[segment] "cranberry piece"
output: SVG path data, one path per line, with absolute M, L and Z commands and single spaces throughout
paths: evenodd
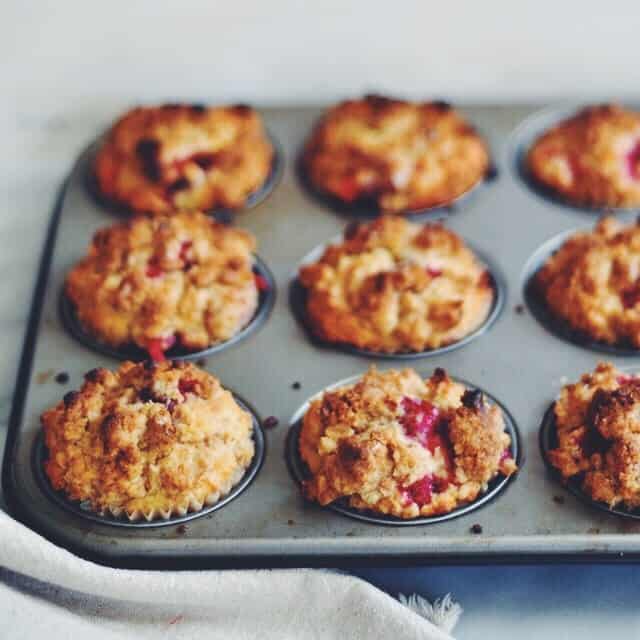
M 434 434 L 438 422 L 440 418 L 439 410 L 433 405 L 425 401 L 414 400 L 406 396 L 401 403 L 405 413 L 400 420 L 403 427 L 408 436 L 416 438 L 423 446 L 427 447 L 430 439 Z
M 197 381 L 193 379 L 187 378 L 181 378 L 178 386 L 180 391 L 184 396 L 188 393 L 194 393 L 197 387 Z
M 627 384 L 633 380 L 633 376 L 629 375 L 621 375 L 616 378 L 616 379 L 619 385 L 623 385 Z
M 356 237 L 360 228 L 360 223 L 353 221 L 346 226 L 344 233 L 344 237 L 346 240 L 350 240 Z
M 68 373 L 63 371 L 63 372 L 58 373 L 55 378 L 55 381 L 60 384 L 66 384 L 70 381 L 69 380 L 70 377 Z
M 431 503 L 431 501 L 434 490 L 434 478 L 431 474 L 426 476 L 410 485 L 406 489 L 406 490 L 412 501 L 421 506 Z
M 165 352 L 175 344 L 176 340 L 176 337 L 173 333 L 172 335 L 160 338 L 154 338 L 147 341 L 147 350 L 151 359 L 155 362 L 161 362 L 166 360 Z
M 179 255 L 180 260 L 184 263 L 183 270 L 188 270 L 193 264 L 193 260 L 189 258 L 193 244 L 193 241 L 184 241 L 181 245 Z
M 344 201 L 349 202 L 356 200 L 360 193 L 360 187 L 355 177 L 353 176 L 345 176 L 338 184 L 336 190 L 337 195 Z
M 254 274 L 255 283 L 258 290 L 261 291 L 268 291 L 270 288 L 268 281 L 260 274 Z
M 159 158 L 160 146 L 160 141 L 153 139 L 141 139 L 136 146 L 136 152 L 141 162 L 143 171 L 147 178 L 154 182 L 158 181 L 161 176 L 161 170 Z
M 204 154 L 199 154 L 193 157 L 192 161 L 205 171 L 209 169 L 214 165 L 215 161 L 215 154 L 211 153 L 202 153 Z
M 150 261 L 147 265 L 145 273 L 146 273 L 147 277 L 152 278 L 156 278 L 160 277 L 164 275 L 164 271 L 156 262 Z
M 66 394 L 65 395 L 63 399 L 64 405 L 67 408 L 73 404 L 75 400 L 79 397 L 79 393 L 76 391 L 71 391 Z
M 477 534 L 481 534 L 483 531 L 483 529 L 481 525 L 476 523 L 470 528 L 470 532 L 477 535 Z
M 506 448 L 502 453 L 499 460 L 500 463 L 504 462 L 504 461 L 512 458 L 511 452 L 509 448 Z
M 443 272 L 442 269 L 427 267 L 426 271 L 427 271 L 428 275 L 432 277 L 432 278 L 436 278 L 442 275 Z
M 190 106 L 191 111 L 195 114 L 201 114 L 205 113 L 207 109 L 206 105 L 205 105 L 201 103 L 195 103 L 191 105 Z
M 464 393 L 461 399 L 462 404 L 466 407 L 470 409 L 478 409 L 482 408 L 484 400 L 482 391 L 478 389 L 467 389 Z
M 448 102 L 443 100 L 436 100 L 431 103 L 432 106 L 438 110 L 442 112 L 446 112 L 451 110 L 452 109 L 452 105 Z
M 487 182 L 493 181 L 497 179 L 499 175 L 499 171 L 495 165 L 490 165 L 485 175 L 485 180 L 489 181 Z
M 622 292 L 622 299 L 624 307 L 628 309 L 635 307 L 640 301 L 640 287 L 637 283 L 628 289 L 627 289 Z
M 626 155 L 627 166 L 630 176 L 635 180 L 640 180 L 640 140 L 634 146 L 630 152 Z
M 167 188 L 169 195 L 171 195 L 184 190 L 189 189 L 191 185 L 190 181 L 186 177 L 182 176 L 169 185 Z

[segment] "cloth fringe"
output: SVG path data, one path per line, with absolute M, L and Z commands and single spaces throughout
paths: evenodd
M 461 605 L 454 600 L 450 594 L 446 594 L 443 598 L 437 599 L 432 603 L 425 598 L 415 593 L 408 596 L 401 593 L 397 595 L 399 602 L 417 614 L 449 634 L 455 627 L 463 611 Z

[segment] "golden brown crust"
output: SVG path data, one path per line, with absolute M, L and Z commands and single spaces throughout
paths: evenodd
M 86 256 L 68 274 L 65 287 L 66 294 L 75 306 L 78 319 L 86 330 L 104 343 L 115 346 L 134 344 L 150 351 L 162 341 L 166 347 L 176 340 L 184 348 L 196 350 L 231 338 L 250 321 L 258 305 L 258 292 L 252 268 L 255 240 L 246 231 L 221 225 L 201 213 L 181 213 L 170 216 L 137 216 L 97 232 Z
M 245 205 L 247 198 L 264 184 L 271 170 L 274 152 L 257 111 L 243 105 L 224 107 L 206 107 L 199 105 L 165 105 L 153 107 L 139 107 L 128 112 L 113 125 L 95 159 L 94 170 L 98 189 L 102 196 L 135 212 L 162 214 L 177 210 L 210 210 L 218 208 L 239 209 Z
M 362 99 L 343 102 L 326 112 L 314 130 L 305 147 L 302 160 L 306 175 L 315 188 L 347 203 L 375 201 L 382 212 L 397 213 L 447 204 L 466 192 L 483 179 L 489 167 L 489 155 L 484 141 L 461 115 L 444 102 L 412 103 L 376 96 L 367 96 Z
M 439 368 L 424 382 L 414 370 L 378 372 L 372 369 L 354 385 L 327 392 L 312 402 L 303 419 L 299 442 L 300 455 L 312 474 L 303 486 L 305 496 L 324 505 L 345 497 L 351 507 L 406 518 L 446 513 L 477 498 L 497 474 L 511 475 L 518 468 L 510 454 L 510 436 L 505 432 L 502 412 L 496 405 L 489 403 L 479 391 L 471 391 L 452 380 Z
M 528 168 L 537 181 L 569 201 L 581 205 L 607 207 L 627 207 L 640 205 L 640 114 L 612 104 L 587 107 L 572 117 L 560 123 L 542 135 L 528 152 L 527 159 Z
M 244 474 L 254 455 L 251 415 L 237 404 L 230 393 L 222 388 L 216 378 L 190 364 L 162 363 L 154 366 L 125 362 L 114 372 L 101 368 L 89 372 L 81 389 L 67 394 L 63 400 L 43 414 L 41 418 L 49 457 L 44 466 L 53 488 L 64 492 L 71 500 L 88 501 L 94 511 L 99 513 L 126 514 L 133 519 L 140 517 L 151 519 L 198 510 L 205 504 L 212 504 L 229 492 Z
M 640 226 L 636 224 L 625 226 L 613 218 L 607 217 L 599 221 L 592 232 L 580 232 L 570 237 L 554 255 L 550 257 L 535 277 L 535 285 L 551 311 L 573 329 L 597 341 L 640 348 Z
M 558 447 L 548 452 L 548 459 L 566 481 L 577 476 L 584 491 L 595 500 L 606 503 L 611 507 L 622 504 L 632 509 L 640 506 L 640 402 L 640 378 L 620 371 L 609 363 L 599 363 L 594 372 L 582 376 L 579 382 L 564 387 L 554 407 L 555 425 L 558 441 Z
M 300 281 L 307 290 L 306 310 L 311 329 L 323 340 L 384 352 L 420 351 L 437 348 L 458 341 L 479 327 L 487 318 L 495 293 L 491 276 L 457 235 L 438 224 L 416 225 L 400 217 L 383 216 L 370 223 L 347 227 L 343 243 L 329 246 L 318 261 L 300 269 Z

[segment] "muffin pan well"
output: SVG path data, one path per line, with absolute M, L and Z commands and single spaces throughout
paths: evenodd
M 285 162 L 283 149 L 279 141 L 271 132 L 267 131 L 269 139 L 273 147 L 274 153 L 270 171 L 265 181 L 261 186 L 248 196 L 244 207 L 240 210 L 222 209 L 216 209 L 206 212 L 224 224 L 232 221 L 235 215 L 240 214 L 257 206 L 269 197 L 280 181 L 284 171 Z M 87 153 L 88 157 L 85 164 L 84 183 L 88 192 L 94 200 L 96 205 L 113 214 L 124 217 L 130 216 L 131 212 L 120 203 L 112 200 L 103 195 L 98 187 L 96 178 L 93 171 L 93 164 L 94 158 L 100 147 L 101 137 L 91 147 Z
M 593 369 L 597 360 L 605 356 L 619 366 L 630 366 L 629 357 L 615 353 L 599 354 L 579 344 L 553 338 L 524 304 L 523 283 L 528 260 L 547 240 L 584 224 L 586 219 L 522 186 L 516 173 L 506 169 L 512 161 L 517 126 L 539 107 L 471 106 L 463 109 L 489 140 L 499 177 L 485 186 L 480 197 L 462 201 L 445 223 L 483 254 L 504 280 L 504 309 L 489 329 L 462 348 L 431 355 L 427 361 L 415 364 L 424 375 L 439 366 L 494 393 L 519 427 L 520 446 L 527 458 L 507 489 L 479 509 L 452 519 L 423 526 L 390 526 L 355 520 L 305 502 L 288 471 L 284 453 L 290 418 L 307 399 L 339 380 L 362 374 L 371 363 L 383 369 L 408 365 L 407 361 L 322 348 L 310 341 L 292 313 L 287 295 L 278 296 L 268 321 L 244 340 L 207 358 L 204 366 L 266 418 L 267 456 L 253 483 L 224 508 L 180 526 L 124 528 L 90 520 L 61 506 L 44 491 L 31 463 L 41 413 L 82 382 L 83 373 L 98 366 L 115 367 L 118 361 L 85 346 L 66 331 L 59 316 L 59 296 L 66 273 L 83 252 L 95 230 L 111 223 L 114 217 L 90 197 L 85 185 L 90 150 L 81 156 L 68 179 L 50 223 L 17 382 L 3 466 L 3 488 L 10 511 L 35 530 L 82 555 L 112 565 L 159 568 L 167 566 L 190 567 L 305 565 L 343 566 L 352 562 L 409 564 L 431 562 L 597 558 L 640 558 L 640 523 L 597 510 L 564 493 L 538 453 L 538 437 L 542 416 L 565 382 Z M 295 269 L 305 255 L 343 230 L 346 220 L 307 195 L 295 177 L 294 157 L 322 109 L 285 108 L 264 110 L 265 121 L 289 160 L 280 185 L 264 203 L 232 220 L 258 237 L 257 251 L 270 269 L 280 293 L 286 291 Z
M 498 318 L 503 308 L 506 295 L 506 290 L 504 280 L 497 267 L 488 257 L 471 245 L 467 244 L 491 275 L 491 281 L 494 293 L 494 299 L 488 314 L 482 325 L 458 341 L 435 349 L 416 352 L 386 353 L 363 349 L 347 344 L 327 342 L 315 335 L 309 326 L 306 311 L 307 292 L 297 276 L 300 266 L 319 260 L 328 244 L 334 244 L 342 241 L 342 235 L 332 239 L 330 243 L 321 245 L 313 250 L 301 260 L 292 277 L 289 286 L 289 301 L 292 313 L 306 333 L 310 341 L 317 346 L 371 358 L 375 358 L 387 360 L 415 360 L 444 354 L 462 347 L 484 334 Z
M 266 322 L 275 303 L 276 291 L 275 279 L 264 261 L 255 255 L 253 270 L 255 275 L 260 277 L 265 284 L 259 291 L 258 307 L 250 322 L 236 334 L 229 339 L 200 350 L 192 351 L 179 347 L 172 347 L 166 354 L 167 358 L 178 361 L 185 360 L 196 360 L 213 355 L 233 346 L 249 336 L 256 331 Z M 87 347 L 99 353 L 116 359 L 138 361 L 147 359 L 148 355 L 144 350 L 135 345 L 118 348 L 105 344 L 86 331 L 79 321 L 73 304 L 61 290 L 59 307 L 61 321 L 67 331 L 77 340 Z
M 239 496 L 251 483 L 255 478 L 264 460 L 265 452 L 265 439 L 260 420 L 253 410 L 245 403 L 234 395 L 235 401 L 244 409 L 251 414 L 253 426 L 252 438 L 255 446 L 255 453 L 253 458 L 242 477 L 227 494 L 223 495 L 214 503 L 196 511 L 190 511 L 182 515 L 161 519 L 147 520 L 141 517 L 135 520 L 129 520 L 124 514 L 118 518 L 110 514 L 101 514 L 93 512 L 89 505 L 83 502 L 71 501 L 60 491 L 56 491 L 51 485 L 44 470 L 43 463 L 47 460 L 48 452 L 42 431 L 37 435 L 34 443 L 32 461 L 33 472 L 43 493 L 52 501 L 70 513 L 78 517 L 94 523 L 130 529 L 176 526 L 207 515 L 223 507 Z
M 506 488 L 509 483 L 515 481 L 518 472 L 508 478 L 500 474 L 490 482 L 487 490 L 471 503 L 464 505 L 444 514 L 410 519 L 405 519 L 368 512 L 352 508 L 342 500 L 338 500 L 326 507 L 349 518 L 374 524 L 396 526 L 412 526 L 433 524 L 466 515 L 487 504 Z M 286 458 L 291 475 L 298 484 L 308 477 L 309 471 L 299 453 L 298 442 L 303 418 L 311 403 L 319 395 L 317 394 L 301 406 L 290 420 L 291 424 L 286 440 Z M 505 424 L 505 430 L 511 438 L 510 452 L 519 468 L 524 463 L 518 430 L 515 422 L 505 407 L 491 395 L 483 390 L 484 395 L 501 409 Z M 356 383 L 362 377 L 358 375 L 328 386 L 327 391 Z M 425 378 L 431 376 L 432 370 L 424 370 L 424 365 L 418 371 Z M 470 389 L 478 389 L 476 386 L 453 377 L 454 380 L 463 384 Z M 317 504 L 309 508 L 321 509 Z

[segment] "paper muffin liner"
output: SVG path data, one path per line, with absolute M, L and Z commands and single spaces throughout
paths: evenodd
M 208 506 L 214 506 L 238 484 L 251 464 L 253 457 L 246 467 L 239 467 L 230 478 L 224 488 L 210 493 L 202 500 L 194 495 L 188 496 L 187 500 L 173 506 L 168 509 L 160 509 L 156 508 L 146 512 L 139 509 L 129 511 L 121 507 L 108 507 L 102 512 L 115 518 L 125 518 L 130 522 L 136 522 L 143 520 L 150 522 L 158 520 L 167 520 L 184 517 L 191 513 L 196 513 Z M 256 453 L 254 450 L 254 458 Z

